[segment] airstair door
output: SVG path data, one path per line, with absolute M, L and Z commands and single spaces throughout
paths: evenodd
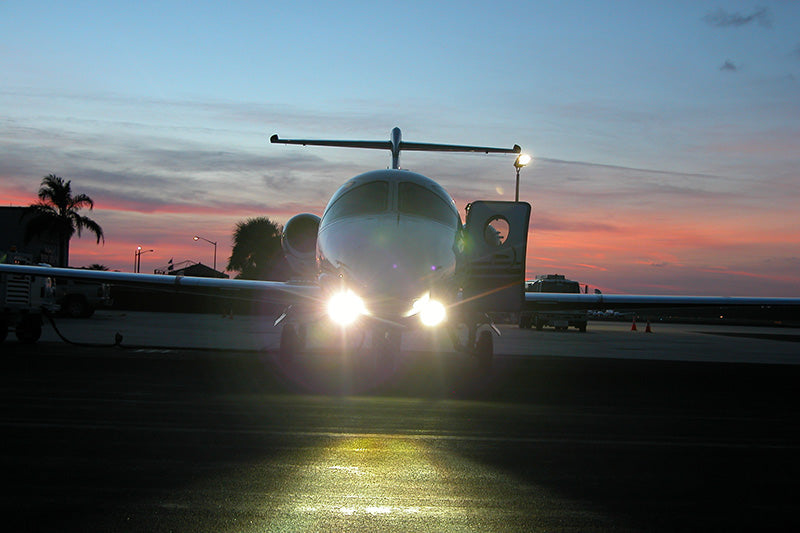
M 476 310 L 483 311 L 516 312 L 520 310 L 523 303 L 528 231 L 531 207 L 527 202 L 476 201 L 469 205 L 463 234 L 459 247 L 459 270 L 462 277 L 463 302 Z

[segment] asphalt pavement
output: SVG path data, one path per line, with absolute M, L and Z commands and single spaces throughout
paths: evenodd
M 785 530 L 800 525 L 800 507 L 794 495 L 800 472 L 798 398 L 800 347 L 792 330 L 655 325 L 653 334 L 629 331 L 630 325 L 591 324 L 588 334 L 524 331 L 505 326 L 496 344 L 498 355 L 493 373 L 481 373 L 473 359 L 447 351 L 439 338 L 411 337 L 394 368 L 378 367 L 358 338 L 348 339 L 343 350 L 324 347 L 324 332 L 290 365 L 275 355 L 277 336 L 270 323 L 255 317 L 181 316 L 154 314 L 100 315 L 79 324 L 55 323 L 74 344 L 63 343 L 49 325 L 41 342 L 33 346 L 16 343 L 12 335 L 2 346 L 0 385 L 4 446 L 0 457 L 8 495 L 2 501 L 5 531 L 549 531 Z M 116 332 L 124 336 L 119 346 L 88 346 L 113 343 Z

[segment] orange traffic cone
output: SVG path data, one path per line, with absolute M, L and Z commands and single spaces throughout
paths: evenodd
M 648 333 L 652 333 L 651 324 L 650 326 L 650 321 L 647 321 L 645 332 Z
M 637 331 L 637 328 L 635 318 L 634 318 L 632 323 L 631 330 L 632 331 Z

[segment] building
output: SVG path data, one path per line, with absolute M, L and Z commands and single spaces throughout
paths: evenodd
M 21 253 L 31 257 L 33 263 L 45 263 L 55 266 L 67 266 L 58 264 L 59 251 L 59 243 L 57 237 L 50 235 L 38 236 L 25 243 L 25 234 L 26 220 L 23 216 L 27 207 L 7 206 L 9 207 L 0 207 L 0 257 L 9 252 Z
M 228 278 L 229 276 L 203 264 L 187 260 L 173 265 L 171 261 L 165 266 L 154 270 L 154 274 L 161 274 L 200 277 L 221 278 Z

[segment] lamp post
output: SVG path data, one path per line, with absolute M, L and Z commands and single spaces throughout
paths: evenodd
M 532 157 L 528 154 L 520 153 L 517 157 L 514 163 L 514 166 L 516 170 L 516 178 L 515 201 L 518 202 L 519 200 L 519 177 L 521 168 L 527 165 L 532 161 Z
M 150 252 L 154 252 L 153 248 L 148 250 L 143 250 L 141 246 L 137 246 L 137 248 L 135 251 L 134 272 L 139 274 L 141 263 L 141 255 Z
M 211 241 L 202 237 L 195 235 L 193 238 L 194 241 L 202 240 L 211 244 L 215 247 L 214 248 L 213 269 L 216 271 L 216 262 L 217 246 L 217 242 Z

